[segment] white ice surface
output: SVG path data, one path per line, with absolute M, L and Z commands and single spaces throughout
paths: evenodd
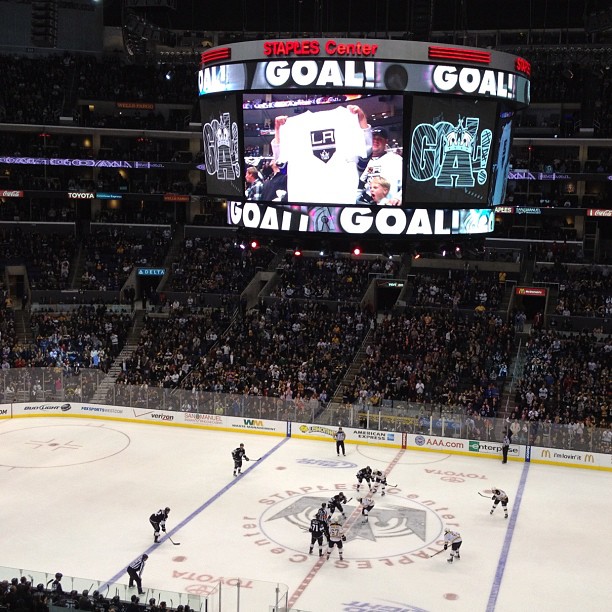
M 405 611 L 539 611 L 612 610 L 611 520 L 612 480 L 611 473 L 490 460 L 347 444 L 347 458 L 336 458 L 333 443 L 65 417 L 0 420 L 0 566 L 126 583 L 125 565 L 144 551 L 151 555 L 142 578 L 145 588 L 205 594 L 219 579 L 242 581 L 241 611 L 269 611 L 276 583 L 287 585 L 295 609 L 312 612 Z M 309 534 L 304 530 L 317 507 L 340 489 L 349 497 L 345 562 L 339 562 L 337 550 L 325 564 L 308 555 Z M 366 465 L 390 470 L 388 496 L 374 495 L 376 505 L 366 526 L 360 521 L 354 488 L 356 470 Z M 443 528 L 448 525 L 462 533 L 461 561 L 447 564 L 447 553 L 425 558 L 438 550 Z M 166 539 L 155 546 L 148 518 L 153 511 L 170 505 L 169 536 L 181 546 L 174 546 Z M 505 521 L 501 507 L 490 517 L 491 501 L 481 497 L 495 484 L 510 494 L 510 518 Z M 261 461 L 245 463 L 243 476 L 233 479 L 230 451 L 243 441 L 249 457 Z

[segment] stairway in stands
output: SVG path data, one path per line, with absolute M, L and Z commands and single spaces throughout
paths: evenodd
M 330 401 L 334 403 L 343 403 L 344 387 L 350 386 L 358 373 L 366 357 L 366 348 L 372 341 L 374 337 L 374 332 L 371 328 L 366 335 L 353 361 L 347 370 L 343 378 L 338 385 Z
M 109 392 L 115 384 L 117 378 L 121 371 L 121 366 L 124 359 L 126 360 L 130 358 L 138 346 L 141 332 L 144 326 L 144 318 L 146 314 L 144 310 L 136 310 L 132 328 L 124 346 L 121 352 L 113 362 L 107 374 L 98 387 L 91 400 L 92 403 L 102 404 L 106 403 L 106 399 Z
M 15 327 L 15 331 L 17 343 L 24 346 L 34 344 L 35 340 L 32 333 L 30 314 L 29 310 L 25 309 L 14 309 Z

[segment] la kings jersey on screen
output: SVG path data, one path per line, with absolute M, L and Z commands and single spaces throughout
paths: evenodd
M 308 111 L 294 117 L 290 117 L 280 129 L 280 142 L 278 159 L 287 163 L 288 199 L 293 202 L 318 203 L 355 203 L 359 178 L 357 166 L 358 158 L 367 156 L 366 134 L 360 126 L 358 116 L 342 106 L 332 110 L 315 112 Z

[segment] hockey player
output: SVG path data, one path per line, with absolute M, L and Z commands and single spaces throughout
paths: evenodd
M 343 492 L 340 493 L 332 497 L 327 504 L 330 516 L 331 514 L 332 516 L 337 509 L 341 513 L 343 518 L 346 518 L 346 514 L 344 512 L 342 504 L 346 504 L 348 500 Z
M 342 526 L 339 521 L 334 521 L 329 525 L 328 548 L 326 559 L 329 559 L 333 548 L 337 545 L 340 561 L 343 561 L 343 542 L 347 541 Z
M 326 503 L 323 503 L 320 508 L 317 512 L 315 516 L 316 519 L 321 521 L 325 523 L 326 525 L 328 524 L 330 519 L 330 515 L 328 512 Z
M 373 493 L 377 493 L 379 486 L 381 487 L 381 496 L 384 496 L 386 493 L 386 488 L 387 484 L 386 475 L 380 470 L 374 470 L 372 474 L 372 478 L 374 482 L 374 486 Z
M 318 543 L 319 547 L 319 557 L 323 557 L 323 539 L 324 535 L 328 541 L 329 537 L 328 526 L 326 522 L 315 518 L 310 521 L 309 532 L 311 535 L 309 554 L 313 553 L 315 543 Z
M 375 504 L 374 500 L 369 497 L 358 498 L 358 500 L 362 506 L 362 516 L 364 516 L 363 522 L 368 522 L 368 517 L 370 512 L 373 508 Z
M 236 476 L 241 473 L 242 464 L 242 460 L 249 461 L 251 460 L 246 456 L 246 452 L 244 448 L 244 444 L 242 443 L 231 453 L 234 461 L 234 466 L 233 475 Z
M 369 490 L 371 490 L 372 471 L 370 466 L 366 466 L 366 467 L 359 470 L 356 475 L 358 482 L 356 486 L 358 492 L 364 479 L 368 486 Z
M 508 503 L 508 495 L 502 490 L 498 488 L 492 488 L 492 494 L 493 505 L 490 512 L 492 516 L 496 508 L 500 502 L 504 511 L 504 515 L 506 520 L 508 517 L 508 511 L 507 507 Z
M 448 550 L 447 549 L 450 543 L 451 547 L 451 551 L 450 556 L 447 561 L 452 564 L 454 556 L 458 560 L 460 560 L 459 548 L 460 548 L 462 543 L 462 539 L 460 533 L 451 530 L 447 528 L 444 531 L 444 550 Z
M 151 515 L 150 516 L 149 520 L 154 530 L 154 542 L 158 543 L 158 539 L 160 535 L 160 527 L 163 532 L 166 532 L 166 527 L 165 523 L 168 518 L 168 516 L 171 508 L 167 507 L 159 510 Z

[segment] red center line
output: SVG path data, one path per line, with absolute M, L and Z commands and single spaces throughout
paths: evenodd
M 292 595 L 289 600 L 287 606 L 289 609 L 293 608 L 305 590 L 314 579 L 327 560 L 325 555 L 319 558 Z M 345 529 L 344 531 L 345 535 L 351 528 L 360 512 L 360 504 L 353 511 L 344 524 Z M 385 477 L 389 474 L 401 459 L 406 449 L 402 449 L 397 454 L 384 471 Z M 371 498 L 372 490 L 365 496 Z

